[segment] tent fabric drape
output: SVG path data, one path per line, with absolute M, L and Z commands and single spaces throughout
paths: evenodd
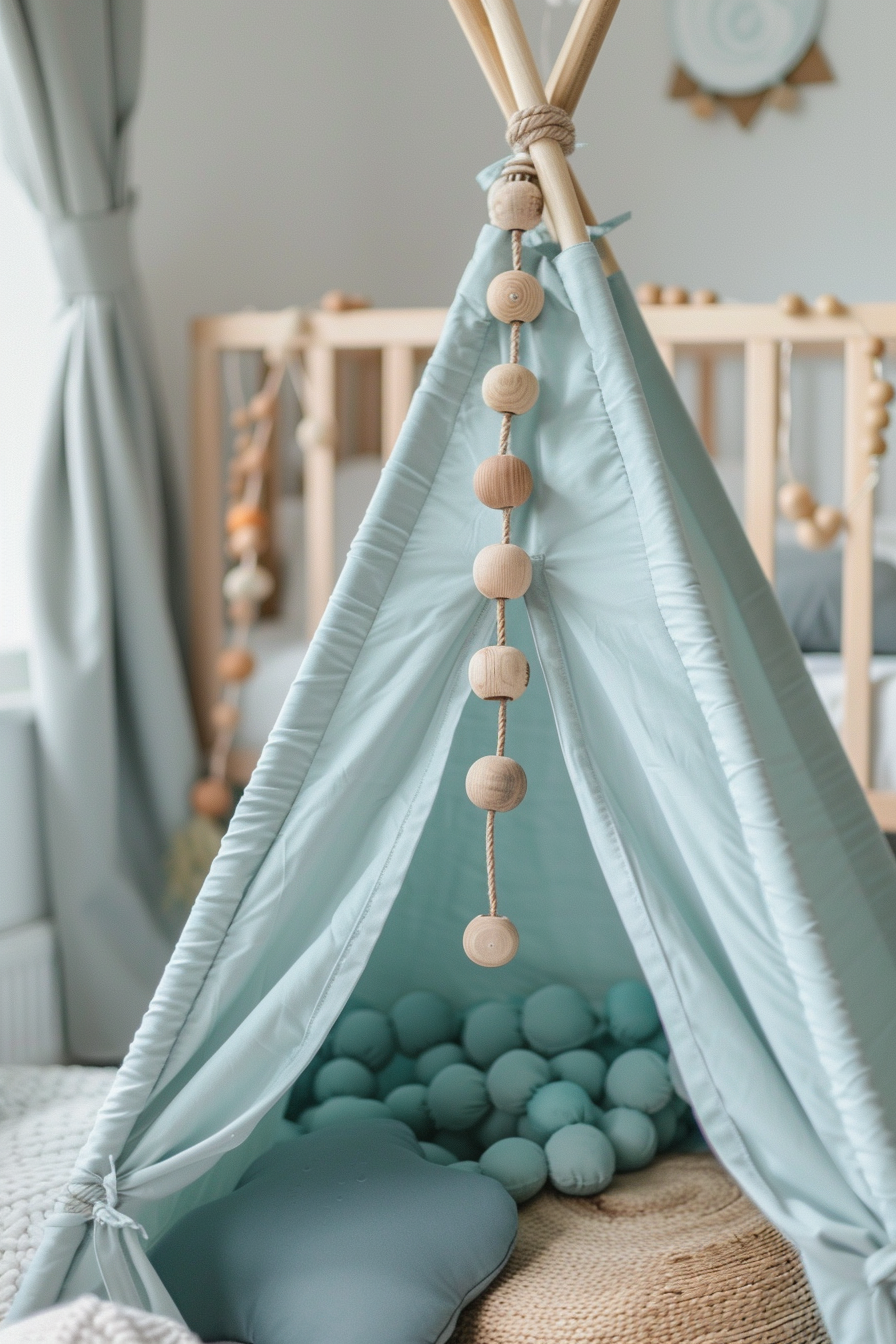
M 181 643 L 171 609 L 182 582 L 173 480 L 130 249 L 131 200 L 126 186 L 124 136 L 136 96 L 140 57 L 142 0 L 0 0 L 0 129 L 8 162 L 44 219 L 64 298 L 59 363 L 36 478 L 31 557 L 34 638 L 31 665 L 42 759 L 51 900 L 60 944 L 69 1049 L 77 1059 L 101 1062 L 122 1058 L 163 970 L 173 939 L 162 908 L 164 849 L 169 835 L 182 820 L 196 761 L 195 738 L 186 690 Z
M 547 291 L 543 315 L 522 333 L 522 357 L 541 382 L 537 408 L 514 424 L 514 448 L 531 465 L 537 486 L 514 534 L 534 559 L 525 615 L 512 605 L 509 635 L 531 658 L 532 683 L 516 707 L 508 747 L 528 770 L 526 804 L 505 818 L 497 839 L 502 906 L 521 930 L 520 955 L 501 971 L 483 971 L 462 957 L 460 931 L 483 904 L 481 815 L 462 797 L 465 768 L 491 738 L 494 708 L 469 697 L 466 662 L 493 631 L 493 615 L 470 581 L 471 558 L 494 537 L 495 522 L 471 494 L 472 471 L 495 444 L 495 416 L 480 398 L 483 373 L 506 358 L 508 332 L 485 309 L 487 283 L 510 264 L 507 235 L 486 227 L 324 619 L 161 983 L 13 1307 L 11 1318 L 103 1285 L 119 1301 L 175 1312 L 145 1255 L 135 1223 L 153 1239 L 187 1210 L 227 1189 L 275 1134 L 280 1100 L 322 1042 L 353 989 L 383 1007 L 402 989 L 430 985 L 464 1003 L 561 979 L 597 998 L 620 973 L 645 972 L 694 1105 L 714 1149 L 748 1194 L 800 1250 L 834 1344 L 895 1344 L 896 1133 L 896 870 L 775 602 L 621 275 L 605 280 L 593 247 L 525 246 L 524 263 Z

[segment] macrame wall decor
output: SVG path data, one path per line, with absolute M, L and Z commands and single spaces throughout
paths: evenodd
M 719 110 L 727 110 L 746 129 L 764 105 L 792 113 L 799 105 L 800 87 L 833 81 L 834 75 L 817 40 L 824 13 L 824 0 L 667 0 L 668 24 L 676 60 L 668 92 L 670 98 L 687 100 L 693 114 L 701 120 L 711 120 Z
M 515 956 L 520 942 L 512 921 L 498 914 L 494 837 L 496 813 L 510 811 L 524 800 L 528 783 L 522 766 L 505 754 L 508 703 L 521 697 L 529 682 L 529 665 L 524 653 L 506 643 L 505 602 L 524 596 L 529 587 L 533 571 L 528 553 L 511 541 L 511 512 L 530 497 L 534 482 L 528 465 L 510 451 L 513 416 L 527 413 L 535 404 L 540 390 L 536 376 L 519 362 L 521 325 L 540 316 L 545 294 L 538 280 L 522 269 L 522 233 L 540 223 L 544 201 L 528 146 L 537 139 L 554 138 L 569 155 L 576 141 L 572 121 L 562 108 L 546 104 L 521 110 L 509 121 L 507 139 L 514 152 L 488 194 L 490 223 L 510 232 L 513 269 L 496 275 L 487 289 L 487 305 L 494 318 L 509 325 L 509 362 L 492 367 L 483 379 L 482 394 L 487 405 L 502 415 L 497 454 L 482 461 L 472 483 L 481 503 L 503 514 L 501 542 L 484 547 L 474 560 L 473 580 L 480 593 L 496 602 L 497 644 L 478 650 L 468 667 L 471 686 L 477 697 L 498 703 L 497 753 L 474 761 L 466 777 L 466 791 L 471 801 L 486 812 L 486 866 L 489 914 L 476 916 L 465 929 L 463 944 L 468 957 L 480 966 L 503 966 Z

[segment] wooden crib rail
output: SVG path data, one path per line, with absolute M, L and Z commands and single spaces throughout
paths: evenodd
M 311 637 L 336 581 L 335 530 L 336 435 L 325 431 L 337 423 L 336 361 L 340 351 L 371 351 L 380 353 L 379 414 L 383 458 L 388 457 L 410 404 L 421 356 L 434 348 L 445 320 L 445 309 L 362 309 L 341 312 L 289 309 L 273 313 L 252 311 L 197 319 L 192 329 L 194 355 L 191 562 L 192 643 L 191 676 L 196 715 L 204 726 L 216 691 L 214 665 L 222 634 L 223 519 L 221 384 L 220 355 L 226 351 L 256 352 L 267 359 L 300 358 L 304 366 L 305 413 L 325 429 L 316 441 L 304 447 L 306 625 Z M 711 449 L 714 411 L 714 363 L 720 356 L 742 349 L 745 363 L 745 527 L 766 574 L 773 580 L 777 505 L 778 373 L 780 343 L 790 341 L 796 350 L 842 353 L 845 374 L 844 499 L 851 503 L 844 542 L 843 622 L 844 718 L 842 738 L 851 763 L 883 829 L 896 831 L 896 793 L 871 789 L 872 734 L 870 664 L 873 646 L 873 493 L 862 488 L 870 466 L 863 442 L 868 386 L 872 373 L 865 342 L 873 334 L 896 347 L 896 303 L 859 303 L 839 312 L 789 314 L 772 304 L 679 302 L 642 304 L 642 312 L 663 357 L 672 372 L 679 354 L 698 357 L 698 423 Z

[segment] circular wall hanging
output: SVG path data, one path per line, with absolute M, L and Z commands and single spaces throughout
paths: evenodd
M 726 105 L 745 127 L 766 100 L 784 110 L 791 110 L 797 103 L 797 85 L 829 81 L 834 77 L 816 40 L 824 14 L 824 0 L 667 0 L 667 16 L 677 63 L 670 95 L 690 99 L 693 111 L 700 117 L 710 117 L 719 105 Z

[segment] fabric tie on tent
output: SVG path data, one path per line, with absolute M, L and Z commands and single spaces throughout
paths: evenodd
M 125 137 L 136 96 L 140 59 L 142 0 L 0 0 L 0 132 L 10 166 L 44 218 L 64 297 L 58 367 L 36 473 L 29 560 L 34 634 L 30 660 L 42 770 L 50 896 L 61 956 L 68 1047 L 74 1059 L 115 1063 L 124 1055 L 164 967 L 176 932 L 163 909 L 165 847 L 185 816 L 197 755 L 178 624 L 184 571 L 175 483 L 129 243 L 130 198 L 125 179 Z

